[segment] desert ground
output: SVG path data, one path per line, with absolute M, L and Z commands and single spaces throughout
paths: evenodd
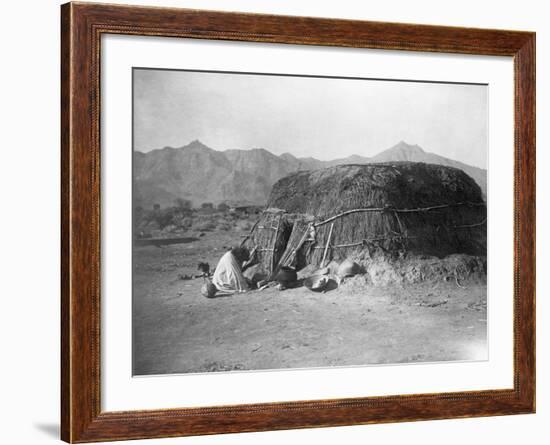
M 207 232 L 195 242 L 162 246 L 140 246 L 134 248 L 133 338 L 133 374 L 137 375 L 341 366 L 351 366 L 396 363 L 479 360 L 486 359 L 486 285 L 478 281 L 433 280 L 416 284 L 381 286 L 369 285 L 362 276 L 347 278 L 341 285 L 323 293 L 315 293 L 302 286 L 281 291 L 274 288 L 209 299 L 200 294 L 202 278 L 182 279 L 197 273 L 197 262 L 207 260 L 213 268 L 227 247 L 240 242 L 242 233 L 231 230 Z

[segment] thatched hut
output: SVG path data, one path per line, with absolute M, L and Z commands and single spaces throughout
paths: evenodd
M 341 165 L 314 171 L 301 171 L 282 178 L 273 187 L 266 209 L 245 243 L 250 247 L 256 246 L 260 254 L 260 260 L 265 273 L 269 274 L 282 265 L 294 265 L 299 269 L 308 264 L 322 265 L 332 260 L 341 260 L 359 251 L 368 254 L 402 255 L 408 252 L 442 257 L 454 253 L 486 255 L 486 208 L 480 188 L 475 181 L 460 169 L 432 164 L 405 162 L 356 165 Z

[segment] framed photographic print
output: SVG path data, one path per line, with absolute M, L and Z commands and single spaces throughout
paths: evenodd
M 535 411 L 535 33 L 116 5 L 69 3 L 62 6 L 62 377 L 62 440 L 84 442 L 528 413 Z

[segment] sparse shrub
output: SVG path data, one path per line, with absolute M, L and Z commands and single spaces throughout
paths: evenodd
M 219 230 L 228 231 L 232 229 L 234 225 L 227 222 L 223 222 L 219 224 L 218 227 Z
M 230 207 L 225 203 L 222 202 L 217 206 L 217 210 L 222 212 L 226 212 L 228 211 Z
M 161 230 L 165 228 L 170 225 L 175 225 L 175 208 L 167 208 L 160 211 L 154 217 L 158 225 Z
M 216 229 L 216 225 L 214 222 L 210 221 L 206 221 L 199 223 L 197 226 L 197 230 L 203 232 L 210 232 L 215 230 Z
M 182 228 L 188 229 L 192 227 L 193 225 L 193 218 L 189 217 L 186 217 L 182 219 L 180 224 Z
M 192 207 L 192 201 L 187 199 L 180 198 L 176 198 L 174 202 L 176 207 L 181 209 L 190 210 Z

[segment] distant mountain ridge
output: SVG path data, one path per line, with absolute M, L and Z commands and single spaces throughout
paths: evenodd
M 190 199 L 195 207 L 204 202 L 243 202 L 264 205 L 274 183 L 281 178 L 299 170 L 312 170 L 335 165 L 401 161 L 424 162 L 449 166 L 461 169 L 474 179 L 486 197 L 487 170 L 472 166 L 432 153 L 426 152 L 417 145 L 410 145 L 403 141 L 392 147 L 370 158 L 356 155 L 330 161 L 323 161 L 312 158 L 298 158 L 288 152 L 278 156 L 265 149 L 257 148 L 250 150 L 234 150 L 218 151 L 210 148 L 197 140 L 180 148 L 165 147 L 145 153 L 134 151 L 134 206 L 149 208 L 158 203 L 163 207 L 172 205 L 177 198 Z

